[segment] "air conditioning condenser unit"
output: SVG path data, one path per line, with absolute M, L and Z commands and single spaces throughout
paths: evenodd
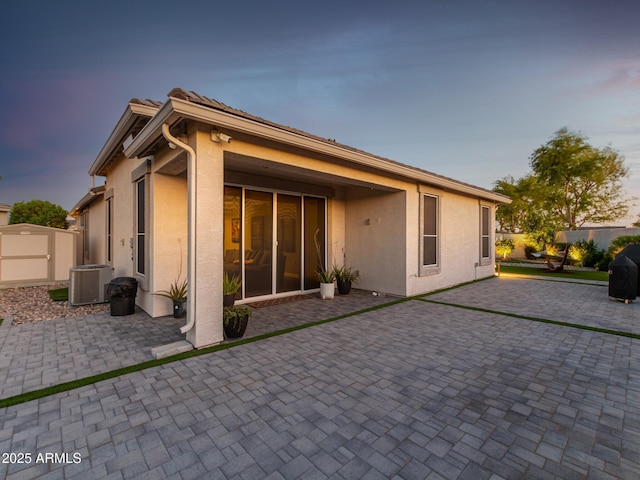
M 109 299 L 107 293 L 108 286 L 112 278 L 112 271 L 110 266 L 106 265 L 93 264 L 91 265 L 79 265 L 70 269 L 69 292 L 69 303 L 73 306 L 101 303 L 106 303 Z

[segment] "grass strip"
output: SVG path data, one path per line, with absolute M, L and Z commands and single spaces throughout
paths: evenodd
M 185 352 L 160 359 L 156 359 L 79 379 L 5 398 L 0 400 L 0 409 L 12 406 L 90 385 L 95 383 L 166 364 L 199 356 L 221 351 L 238 346 L 259 341 L 331 322 L 385 308 L 415 299 L 418 297 L 406 297 L 397 300 L 328 318 L 254 336 L 212 346 L 201 349 Z
M 567 327 L 574 328 L 596 332 L 636 339 L 640 339 L 640 334 L 596 327 L 585 325 L 559 321 L 524 315 L 514 313 L 504 312 L 478 307 L 463 305 L 427 299 L 428 298 L 418 298 L 416 299 L 428 303 L 437 304 L 485 313 L 496 314 L 521 319 Z
M 58 289 L 48 290 L 48 293 L 50 297 L 53 301 L 67 301 L 68 299 L 68 287 Z
M 551 272 L 542 265 L 539 267 L 530 267 L 507 265 L 500 265 L 500 273 L 539 276 L 549 278 L 564 278 L 578 280 L 601 281 L 608 281 L 609 277 L 608 272 L 596 271 L 572 270 L 565 270 L 562 272 Z

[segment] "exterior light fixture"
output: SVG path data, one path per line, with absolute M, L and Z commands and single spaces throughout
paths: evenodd
M 228 143 L 230 143 L 232 139 L 230 136 L 216 130 L 212 130 L 211 133 L 211 140 L 217 143 L 223 142 Z

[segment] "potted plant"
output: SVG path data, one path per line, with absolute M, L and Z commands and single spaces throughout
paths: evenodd
M 186 315 L 187 285 L 187 279 L 181 282 L 177 278 L 171 285 L 168 290 L 161 290 L 153 294 L 161 296 L 171 299 L 173 302 L 173 314 L 174 318 L 182 318 Z
M 333 270 L 337 285 L 339 295 L 345 295 L 349 294 L 353 284 L 358 282 L 359 278 L 359 273 L 353 270 L 352 267 L 347 266 L 339 267 L 335 266 Z
M 320 269 L 317 273 L 317 277 L 320 284 L 320 293 L 322 299 L 333 299 L 335 292 L 335 276 L 333 270 Z
M 252 312 L 250 307 L 243 305 L 233 306 L 228 306 L 223 308 L 223 325 L 224 333 L 226 338 L 239 338 L 243 336 L 247 327 Z
M 227 272 L 224 272 L 223 283 L 223 307 L 233 306 L 238 292 L 241 286 L 241 279 L 237 275 L 229 276 Z
M 324 261 L 322 257 L 320 245 L 318 237 L 320 230 L 318 228 L 314 234 L 314 238 L 318 260 L 318 265 L 317 278 L 320 283 L 320 293 L 322 299 L 333 299 L 335 292 L 335 277 L 333 269 L 331 270 L 324 268 Z

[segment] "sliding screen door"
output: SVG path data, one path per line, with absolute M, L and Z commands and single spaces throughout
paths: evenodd
M 277 194 L 277 254 L 276 277 L 276 293 L 301 290 L 301 246 L 302 242 L 301 235 L 301 197 L 282 194 Z
M 325 262 L 325 198 L 304 197 L 304 290 L 319 288 L 319 282 L 317 278 L 317 273 L 320 268 L 326 267 Z
M 267 192 L 245 190 L 245 199 L 244 247 L 245 283 L 245 297 L 251 297 L 272 294 L 273 238 L 273 193 Z

